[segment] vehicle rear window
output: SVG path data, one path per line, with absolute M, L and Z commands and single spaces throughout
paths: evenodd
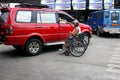
M 32 12 L 33 11 L 19 11 L 17 12 L 16 21 L 19 22 L 31 22 Z
M 117 12 L 113 12 L 111 15 L 112 22 L 113 21 L 118 21 L 119 19 L 119 13 Z
M 6 22 L 7 20 L 7 19 L 9 12 L 3 12 L 2 14 L 1 12 L 0 18 L 0 22 Z

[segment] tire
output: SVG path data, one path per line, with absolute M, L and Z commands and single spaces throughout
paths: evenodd
M 26 54 L 30 56 L 34 56 L 40 54 L 40 52 L 41 52 L 43 47 L 42 43 L 39 39 L 35 38 L 31 38 L 33 39 L 29 39 L 25 46 L 25 49 L 24 50 Z
M 72 43 L 69 48 L 69 51 L 73 56 L 78 57 L 82 56 L 85 52 L 85 44 L 79 41 L 76 41 Z
M 85 47 L 85 52 L 87 50 L 88 44 L 84 39 L 80 40 L 84 43 Z
M 102 36 L 102 34 L 99 29 L 100 28 L 97 28 L 96 35 L 98 36 Z
M 83 36 L 83 40 L 84 38 L 85 43 L 87 43 L 87 45 L 88 45 L 90 41 L 90 37 L 88 33 L 84 33 Z

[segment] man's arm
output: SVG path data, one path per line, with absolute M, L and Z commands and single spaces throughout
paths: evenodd
M 72 33 L 70 33 L 74 36 L 78 36 L 77 35 L 79 31 L 78 27 L 77 29 L 76 27 Z

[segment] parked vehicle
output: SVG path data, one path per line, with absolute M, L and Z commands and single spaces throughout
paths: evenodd
M 97 35 L 100 36 L 104 33 L 116 34 L 120 34 L 120 10 L 118 9 L 109 9 L 111 10 L 106 10 L 96 11 L 91 13 L 87 22 L 92 28 L 93 31 L 96 31 Z
M 27 55 L 35 55 L 39 54 L 44 46 L 53 45 L 64 44 L 64 40 L 66 39 L 69 34 L 69 32 L 73 30 L 73 27 L 69 24 L 60 21 L 59 16 L 60 16 L 67 21 L 70 22 L 74 21 L 75 19 L 68 14 L 62 11 L 54 10 L 53 10 L 46 8 L 46 6 L 26 4 L 22 5 L 20 5 L 14 8 L 2 8 L 0 9 L 2 13 L 0 17 L 0 42 L 5 44 L 6 45 L 13 45 L 14 48 L 23 50 Z M 84 31 L 84 38 L 89 44 L 92 31 L 90 26 L 81 23 L 79 24 L 82 30 L 83 33 Z

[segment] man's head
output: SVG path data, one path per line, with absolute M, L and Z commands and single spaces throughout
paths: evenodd
M 79 23 L 76 19 L 74 22 L 73 20 L 74 27 L 80 26 L 79 25 Z

